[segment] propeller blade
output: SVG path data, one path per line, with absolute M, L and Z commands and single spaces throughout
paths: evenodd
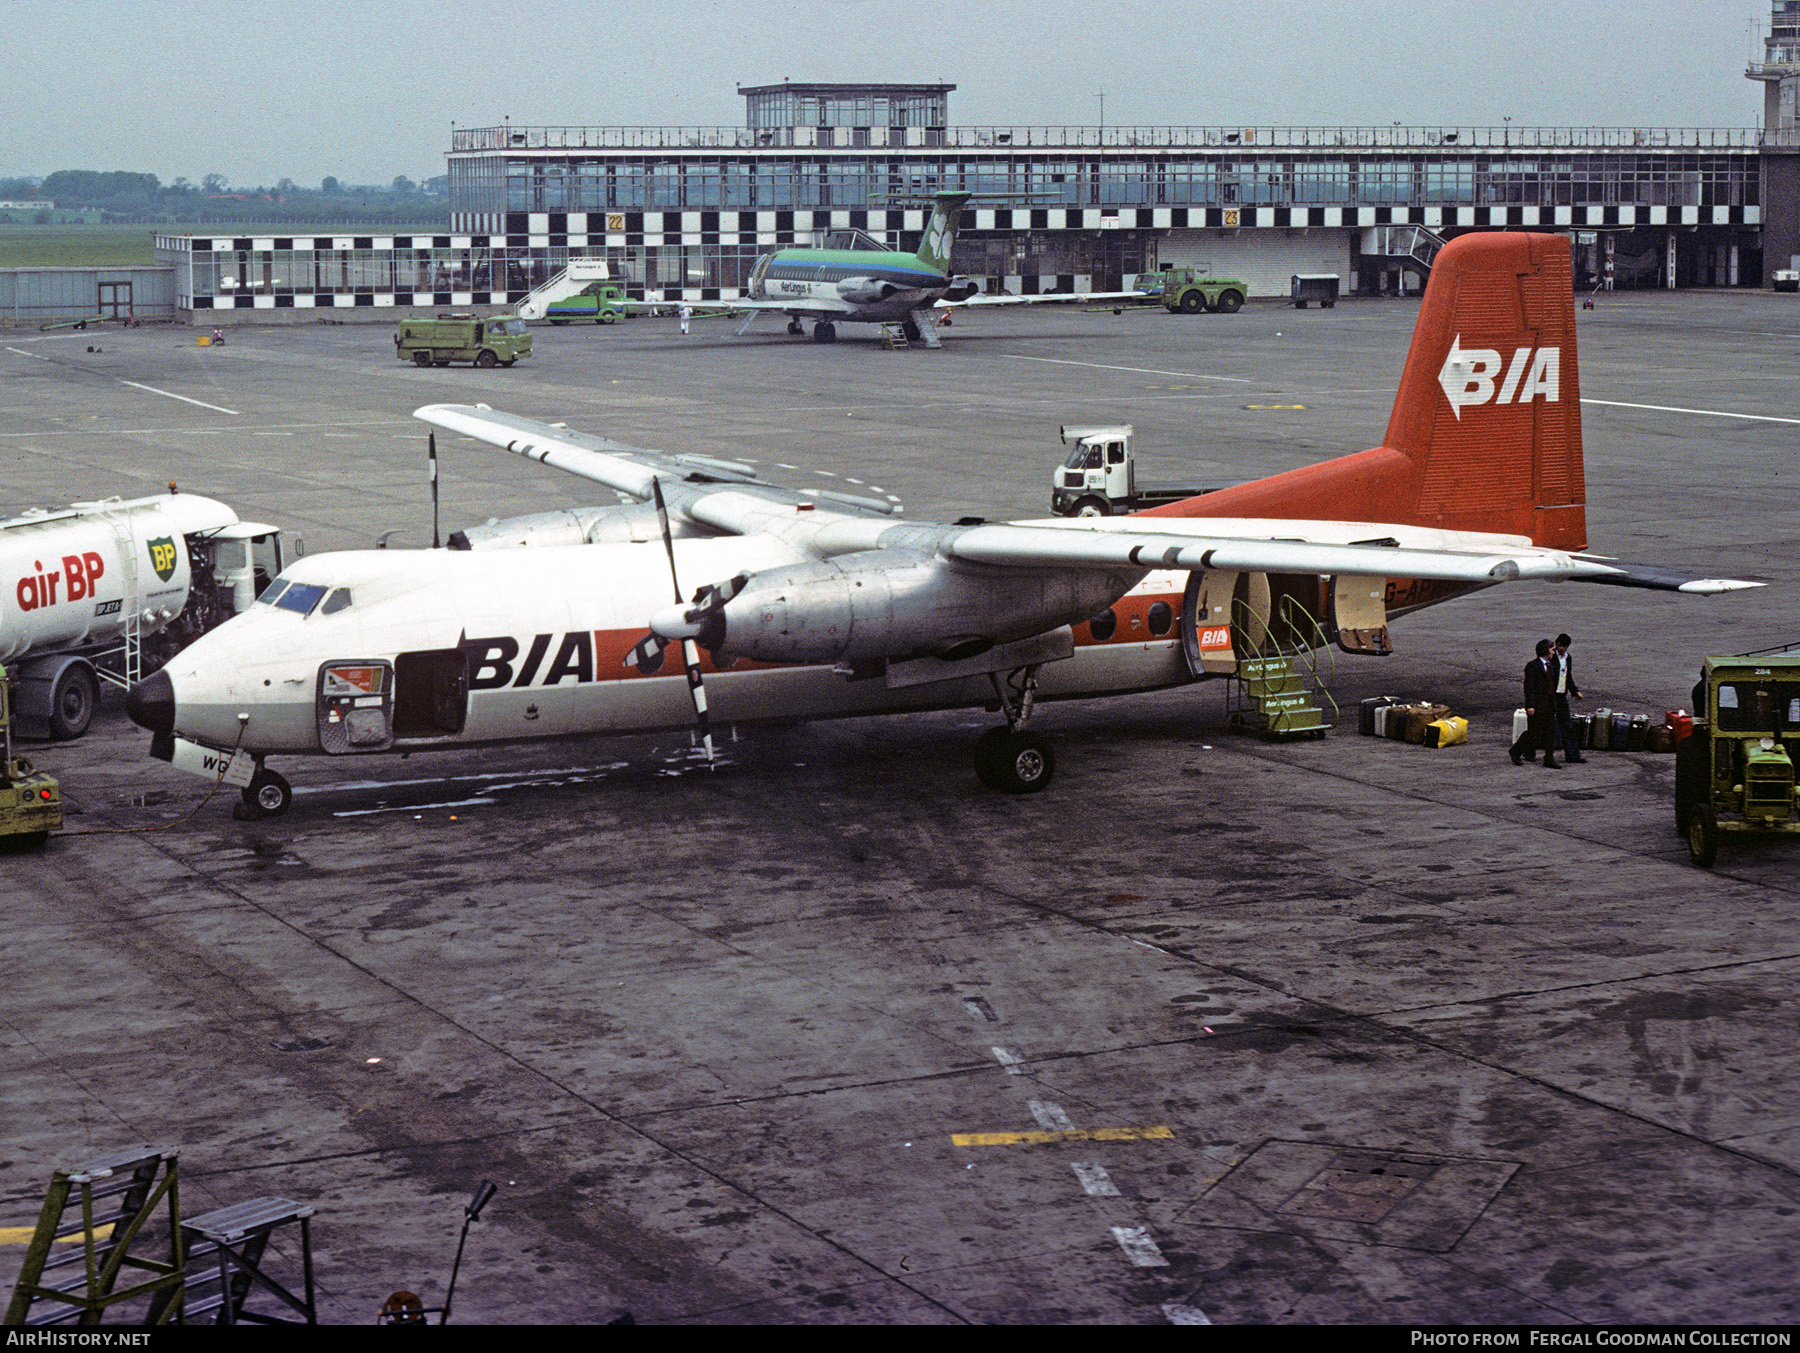
M 428 456 L 433 516 L 433 536 L 431 549 L 440 549 L 439 522 L 439 483 L 437 454 L 435 444 L 435 431 L 428 434 Z
M 715 752 L 710 727 L 698 648 L 692 638 L 683 638 L 681 648 L 685 672 L 696 716 L 697 727 L 704 745 L 709 766 L 715 762 Z M 676 606 L 682 606 L 683 596 L 677 573 L 668 513 L 659 478 L 652 478 L 653 494 L 670 568 Z M 656 652 L 657 666 L 661 663 L 661 647 Z M 682 620 L 692 623 L 687 615 Z M 645 648 L 646 640 L 637 647 Z M 665 641 L 657 639 L 659 646 Z
M 653 675 L 661 669 L 667 642 L 655 634 L 648 634 L 631 649 L 621 666 L 635 668 L 641 675 Z

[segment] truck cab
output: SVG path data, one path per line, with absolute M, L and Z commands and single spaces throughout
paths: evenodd
M 1800 653 L 1707 658 L 1693 693 L 1695 719 L 1692 733 L 1677 744 L 1676 825 L 1688 842 L 1693 863 L 1711 868 L 1722 836 L 1737 833 L 1776 833 L 1800 835 L 1800 805 L 1796 801 L 1795 759 L 1800 755 Z
M 1060 430 L 1061 441 L 1071 448 L 1061 467 L 1052 476 L 1052 510 L 1055 515 L 1097 517 L 1132 510 L 1135 501 L 1134 464 L 1130 446 L 1134 425 L 1063 426 Z

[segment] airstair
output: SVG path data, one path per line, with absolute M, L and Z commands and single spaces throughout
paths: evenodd
M 1373 226 L 1363 230 L 1360 251 L 1363 257 L 1417 270 L 1421 278 L 1428 278 L 1437 254 L 1448 241 L 1419 224 Z
M 571 259 L 566 267 L 532 290 L 517 304 L 516 313 L 520 319 L 534 321 L 545 319 L 550 304 L 581 293 L 592 282 L 610 280 L 610 271 L 605 259 Z
M 1234 602 L 1234 640 L 1241 646 L 1235 674 L 1228 689 L 1228 720 L 1234 730 L 1259 731 L 1272 740 L 1322 738 L 1337 721 L 1340 711 L 1326 684 L 1335 673 L 1335 658 L 1322 625 L 1293 597 L 1282 597 L 1275 623 L 1267 624 L 1243 601 Z

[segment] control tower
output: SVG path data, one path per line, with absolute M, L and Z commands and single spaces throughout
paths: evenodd
M 1763 61 L 1751 63 L 1746 72 L 1746 77 L 1764 84 L 1763 128 L 1769 144 L 1782 144 L 1776 138 L 1780 135 L 1788 145 L 1800 138 L 1800 124 L 1797 120 L 1796 90 L 1800 90 L 1800 0 L 1772 0 L 1772 13 Z

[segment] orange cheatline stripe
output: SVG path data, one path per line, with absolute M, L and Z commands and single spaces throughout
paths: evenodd
M 1172 1128 L 1165 1125 L 1137 1128 L 1110 1128 L 952 1134 L 952 1143 L 957 1146 L 985 1146 L 1031 1144 L 1048 1144 L 1070 1141 L 1168 1140 L 1174 1137 Z

